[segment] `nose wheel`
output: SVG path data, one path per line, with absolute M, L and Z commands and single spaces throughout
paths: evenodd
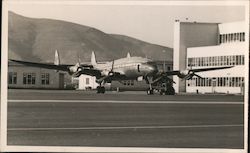
M 105 87 L 101 86 L 98 86 L 97 89 L 97 93 L 103 93 L 104 95 L 105 91 Z

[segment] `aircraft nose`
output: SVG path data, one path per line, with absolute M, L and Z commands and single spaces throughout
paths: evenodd
M 158 72 L 158 70 L 156 66 L 157 65 L 150 65 L 148 66 L 149 72 L 149 73 L 154 74 Z

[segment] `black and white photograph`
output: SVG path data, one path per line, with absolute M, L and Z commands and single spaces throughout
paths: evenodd
M 1 63 L 1 151 L 6 152 L 157 152 L 247 152 L 248 128 L 249 47 L 249 1 L 152 1 L 81 1 L 59 0 L 44 1 L 36 0 L 12 0 L 3 2 Z

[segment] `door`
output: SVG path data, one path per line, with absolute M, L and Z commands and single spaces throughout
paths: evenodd
M 63 89 L 64 87 L 64 74 L 63 73 L 59 73 L 59 89 Z

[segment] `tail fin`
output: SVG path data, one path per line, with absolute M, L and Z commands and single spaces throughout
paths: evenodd
M 94 51 L 92 51 L 91 58 L 91 64 L 93 65 L 97 65 L 96 59 Z
M 131 56 L 129 52 L 127 54 L 127 58 L 130 58 Z
M 56 65 L 60 65 L 60 59 L 59 54 L 57 50 L 55 50 L 55 55 L 54 64 Z
M 78 63 L 81 64 L 81 60 L 79 52 L 78 53 Z

